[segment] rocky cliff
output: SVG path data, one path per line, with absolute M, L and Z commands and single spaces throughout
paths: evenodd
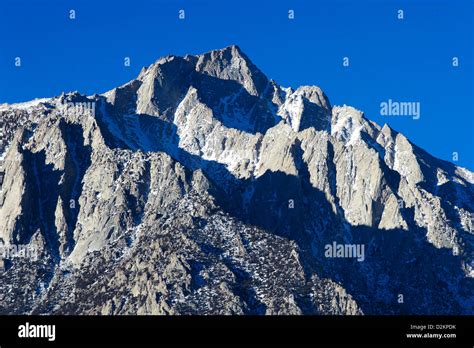
M 0 119 L 8 127 L 6 145 L 2 152 L 4 179 L 0 194 L 0 246 L 5 250 L 25 250 L 36 255 L 3 255 L 4 268 L 0 270 L 0 313 L 83 314 L 474 314 L 474 173 L 432 156 L 387 125 L 379 126 L 353 107 L 333 106 L 319 87 L 284 88 L 266 77 L 237 46 L 232 46 L 197 56 L 168 56 L 143 69 L 137 79 L 101 95 L 85 96 L 76 92 L 20 104 L 0 105 Z M 327 256 L 327 247 L 334 244 L 363 246 L 363 258 Z

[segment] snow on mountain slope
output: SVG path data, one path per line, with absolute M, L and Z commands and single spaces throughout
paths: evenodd
M 84 96 L 76 92 L 30 103 L 0 106 L 0 118 L 9 125 L 4 160 L 5 178 L 0 193 L 0 241 L 9 246 L 24 245 L 39 251 L 40 259 L 6 258 L 6 270 L 0 272 L 0 289 L 7 299 L 0 304 L 1 313 L 186 314 L 309 314 L 443 314 L 474 313 L 473 172 L 433 157 L 387 125 L 379 126 L 351 106 L 332 106 L 320 87 L 283 88 L 265 76 L 238 47 L 232 46 L 197 56 L 168 56 L 143 69 L 137 78 L 102 95 Z M 364 259 L 327 257 L 326 247 L 334 243 L 364 246 Z M 27 295 L 13 290 L 21 287 L 33 291 Z M 398 294 L 404 294 L 405 303 L 398 303 Z M 86 301 L 94 293 L 94 302 Z

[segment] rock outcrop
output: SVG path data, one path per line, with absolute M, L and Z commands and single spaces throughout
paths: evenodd
M 238 47 L 232 46 L 197 56 L 167 56 L 141 71 L 137 79 L 101 95 L 85 96 L 76 92 L 28 103 L 0 106 L 0 119 L 9 127 L 2 157 L 5 174 L 0 193 L 0 246 L 2 250 L 25 249 L 25 255 L 0 254 L 0 313 L 77 314 L 474 314 L 474 176 L 472 172 L 431 156 L 387 125 L 379 126 L 350 106 L 332 106 L 320 87 L 283 88 L 265 76 Z M 327 257 L 326 248 L 334 244 L 363 246 L 363 257 Z

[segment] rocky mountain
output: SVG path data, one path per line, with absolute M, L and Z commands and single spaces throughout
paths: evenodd
M 4 177 L 0 197 L 0 313 L 75 314 L 474 314 L 474 173 L 434 157 L 385 124 L 381 127 L 370 120 L 360 111 L 348 106 L 333 106 L 319 87 L 283 88 L 263 74 L 236 45 L 196 56 L 168 56 L 143 69 L 137 78 L 102 95 L 85 96 L 76 92 L 20 104 L 0 105 L 0 113 L 6 145 L 2 152 Z

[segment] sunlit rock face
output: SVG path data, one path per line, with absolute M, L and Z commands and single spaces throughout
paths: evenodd
M 10 252 L 0 254 L 0 313 L 81 314 L 474 314 L 473 232 L 474 186 L 473 172 L 435 158 L 387 125 L 379 126 L 351 106 L 333 106 L 320 87 L 283 88 L 265 76 L 238 47 L 232 46 L 197 56 L 168 56 L 143 69 L 135 80 L 101 95 L 85 96 L 76 92 L 26 103 L 0 106 L 0 118 L 6 126 L 6 145 L 2 150 L 4 178 L 0 193 L 0 247 Z M 350 254 L 351 250 L 363 251 L 363 255 Z M 341 250 L 330 249 L 341 244 Z

